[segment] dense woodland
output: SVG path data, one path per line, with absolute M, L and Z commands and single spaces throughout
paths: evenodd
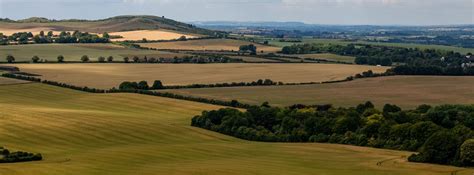
M 192 119 L 192 126 L 199 127 L 253 141 L 280 142 L 314 142 L 347 144 L 400 150 L 415 151 L 420 152 L 409 157 L 409 161 L 466 166 L 474 166 L 474 142 L 473 138 L 474 120 L 474 106 L 448 105 L 433 107 L 424 104 L 413 110 L 403 110 L 398 106 L 388 104 L 384 106 L 382 111 L 376 109 L 372 103 L 368 102 L 351 108 L 334 108 L 330 105 L 314 106 L 296 105 L 285 108 L 272 107 L 265 103 L 258 107 L 252 107 L 244 112 L 231 108 L 211 111 L 206 111 Z
M 400 75 L 474 75 L 474 58 L 471 53 L 464 55 L 457 52 L 449 51 L 443 51 L 431 49 L 427 49 L 423 50 L 415 48 L 408 48 L 366 45 L 358 45 L 350 44 L 345 46 L 341 45 L 323 44 L 300 44 L 285 47 L 282 49 L 282 53 L 287 54 L 299 54 L 322 53 L 331 53 L 341 55 L 356 56 L 355 63 L 365 65 L 374 65 L 391 66 L 395 63 L 398 65 L 393 72 Z

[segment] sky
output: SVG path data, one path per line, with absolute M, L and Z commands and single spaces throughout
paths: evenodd
M 120 15 L 157 15 L 185 22 L 198 21 L 286 21 L 303 22 L 313 24 L 367 25 L 438 25 L 461 24 L 474 24 L 474 0 L 0 0 L 0 18 L 22 19 L 34 16 L 56 19 L 100 19 Z

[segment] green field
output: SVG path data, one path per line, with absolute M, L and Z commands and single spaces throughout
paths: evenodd
M 434 45 L 421 44 L 399 43 L 394 43 L 372 42 L 360 41 L 352 42 L 334 39 L 303 39 L 301 43 L 289 42 L 282 42 L 277 39 L 276 39 L 271 40 L 270 38 L 269 43 L 271 45 L 280 47 L 289 46 L 295 44 L 309 43 L 324 44 L 332 44 L 345 45 L 353 43 L 360 44 L 367 44 L 376 45 L 387 46 L 400 47 L 409 48 L 430 49 L 435 49 L 442 50 L 459 52 L 463 54 L 472 53 L 474 53 L 474 48 L 465 48 L 452 46 Z
M 336 55 L 336 54 L 325 53 L 323 54 L 309 54 L 293 55 L 302 58 L 320 59 L 323 59 L 331 61 L 337 61 L 349 63 L 354 63 L 355 57 L 349 56 Z
M 191 118 L 204 110 L 215 109 L 220 107 L 191 102 L 132 94 L 91 94 L 39 84 L 24 84 L 21 85 L 0 86 L 0 120 L 2 124 L 0 136 L 3 145 L 11 149 L 43 153 L 44 161 L 9 164 L 0 164 L 0 174 L 50 175 L 61 174 L 77 175 L 92 174 L 171 174 L 178 175 L 182 174 L 211 175 L 218 174 L 235 175 L 274 174 L 317 174 L 338 175 L 343 174 L 366 175 L 378 174 L 385 175 L 397 175 L 408 174 L 412 175 L 463 174 L 472 174 L 474 170 L 444 166 L 424 164 L 407 163 L 404 157 L 411 153 L 331 144 L 273 143 L 248 142 L 201 129 L 189 127 Z
M 372 101 L 378 108 L 382 108 L 384 104 L 389 103 L 398 105 L 404 108 L 414 108 L 422 104 L 440 105 L 441 104 L 474 104 L 474 92 L 471 87 L 474 87 L 474 77 L 462 77 L 410 76 L 395 76 L 393 77 L 386 77 L 363 79 L 343 83 L 291 86 L 251 87 L 216 88 L 194 89 L 166 90 L 167 91 L 180 94 L 216 99 L 229 100 L 237 100 L 244 103 L 256 104 L 260 104 L 267 101 L 276 106 L 289 106 L 295 104 L 332 104 L 339 106 L 350 107 L 368 101 Z
M 57 55 L 62 55 L 65 57 L 65 61 L 79 61 L 83 55 L 88 55 L 92 61 L 97 61 L 97 58 L 101 56 L 105 57 L 112 56 L 115 58 L 115 61 L 123 61 L 122 57 L 127 56 L 131 57 L 134 56 L 145 56 L 158 58 L 162 57 L 167 58 L 172 58 L 175 56 L 182 56 L 186 54 L 180 54 L 167 52 L 124 48 L 124 47 L 111 44 L 32 44 L 30 45 L 16 45 L 0 46 L 0 62 L 6 62 L 5 58 L 9 54 L 13 55 L 17 61 L 31 61 L 31 58 L 36 55 L 37 56 L 44 60 L 47 60 L 51 62 L 57 62 Z

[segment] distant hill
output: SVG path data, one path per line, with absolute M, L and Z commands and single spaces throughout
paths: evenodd
M 3 29 L 7 29 L 11 30 L 15 29 L 44 28 L 59 31 L 72 31 L 77 30 L 87 32 L 103 33 L 104 32 L 115 32 L 137 30 L 170 30 L 184 33 L 188 33 L 206 35 L 213 35 L 218 32 L 197 27 L 191 24 L 187 24 L 163 17 L 153 16 L 119 16 L 98 20 L 82 20 L 78 19 L 60 20 L 55 20 L 38 17 L 27 18 L 29 19 L 18 20 L 0 19 L 0 31 Z

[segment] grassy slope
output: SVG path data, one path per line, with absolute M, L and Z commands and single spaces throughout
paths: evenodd
M 35 20 L 27 20 L 24 22 L 0 22 L 0 33 L 2 29 L 22 29 L 18 31 L 28 31 L 28 29 L 39 28 L 48 28 L 55 31 L 71 31 L 78 30 L 84 32 L 91 32 L 95 33 L 112 32 L 139 30 L 151 30 L 164 29 L 187 33 L 202 34 L 212 34 L 215 32 L 205 29 L 201 29 L 185 23 L 183 23 L 169 19 L 155 16 L 118 16 L 110 18 L 90 21 L 85 20 L 79 21 L 57 21 L 53 22 L 51 21 L 39 22 Z
M 90 94 L 38 84 L 6 86 L 0 87 L 0 118 L 1 126 L 0 139 L 4 145 L 11 149 L 43 153 L 45 160 L 38 162 L 7 164 L 0 164 L 0 174 L 45 174 L 49 175 L 62 174 L 168 174 L 224 174 L 228 175 L 265 174 L 321 174 L 334 175 L 345 174 L 364 175 L 381 174 L 386 175 L 405 174 L 424 175 L 449 174 L 453 171 L 460 170 L 459 174 L 472 174 L 473 170 L 434 165 L 406 163 L 401 157 L 410 153 L 348 146 L 321 144 L 280 144 L 249 142 L 188 126 L 193 115 L 199 114 L 201 110 L 214 109 L 219 107 L 204 104 L 131 94 Z
M 305 82 L 315 82 L 346 79 L 346 77 L 369 70 L 376 72 L 384 72 L 388 67 L 381 67 L 354 65 L 328 64 L 236 64 L 231 63 L 227 64 L 15 64 L 23 71 L 43 75 L 42 79 L 58 81 L 80 86 L 84 86 L 108 89 L 117 86 L 124 81 L 136 81 L 147 80 L 150 84 L 155 80 L 160 80 L 166 85 L 186 85 L 198 83 L 204 84 L 239 82 L 248 82 L 255 81 L 259 79 L 271 79 L 274 81 L 280 81 L 292 83 Z
M 118 46 L 111 44 L 35 44 L 33 45 L 20 45 L 0 46 L 0 61 L 5 63 L 5 59 L 8 54 L 13 55 L 16 59 L 16 61 L 30 61 L 33 56 L 36 55 L 42 59 L 46 59 L 49 61 L 56 62 L 57 55 L 63 55 L 66 61 L 80 61 L 80 58 L 84 55 L 88 55 L 90 59 L 96 61 L 99 56 L 105 56 L 103 57 L 113 56 L 118 61 L 123 61 L 122 58 L 124 56 L 142 56 L 146 55 L 149 57 L 153 56 L 158 58 L 159 57 L 173 58 L 176 55 L 180 56 L 184 54 L 179 54 L 167 52 L 155 51 L 147 50 L 131 49 Z
M 315 85 L 293 86 L 263 87 L 246 87 L 207 89 L 194 89 L 168 90 L 175 93 L 218 99 L 223 99 L 230 100 L 235 99 L 245 103 L 258 104 L 267 101 L 274 105 L 283 106 L 289 106 L 297 103 L 306 104 L 333 104 L 337 106 L 353 106 L 369 100 L 373 102 L 380 108 L 387 103 L 399 105 L 405 108 L 414 108 L 421 104 L 472 104 L 474 103 L 472 87 L 474 86 L 474 77 L 421 77 L 413 76 L 409 77 L 399 76 L 394 77 L 384 77 L 358 80 L 350 82 L 331 84 Z

